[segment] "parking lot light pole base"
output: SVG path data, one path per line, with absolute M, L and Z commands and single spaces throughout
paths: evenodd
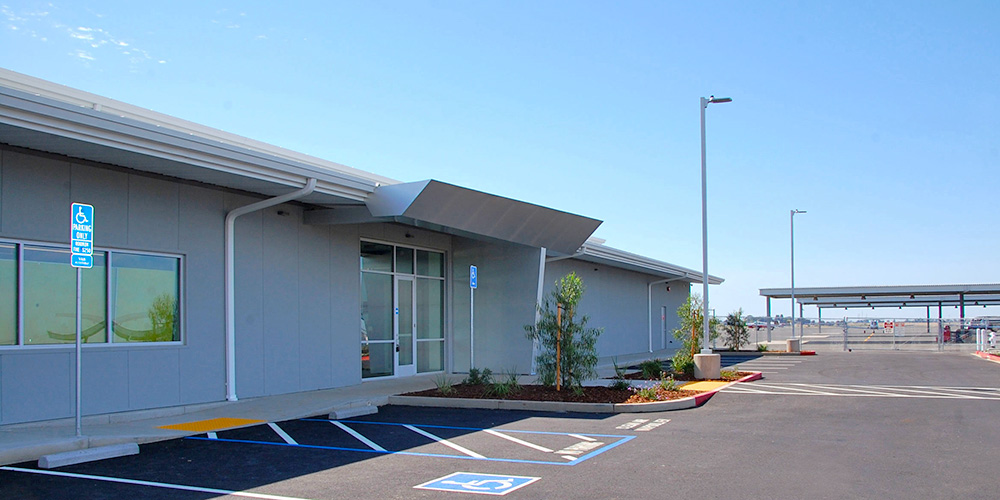
M 694 375 L 697 380 L 715 379 L 719 379 L 721 375 L 721 355 L 717 354 L 702 354 L 694 354 L 694 366 L 695 364 Z

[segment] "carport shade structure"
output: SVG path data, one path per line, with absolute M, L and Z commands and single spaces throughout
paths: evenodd
M 796 288 L 796 300 L 799 304 L 816 306 L 820 311 L 825 308 L 868 307 L 874 308 L 925 307 L 938 306 L 958 306 L 960 310 L 960 317 L 964 322 L 966 305 L 986 306 L 991 305 L 1000 305 L 1000 284 L 953 284 L 951 285 L 907 285 L 885 286 L 865 286 Z M 760 290 L 760 295 L 766 297 L 768 314 L 770 315 L 770 299 L 791 299 L 791 288 L 769 288 Z

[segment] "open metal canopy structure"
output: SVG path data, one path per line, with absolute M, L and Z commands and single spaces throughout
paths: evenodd
M 947 285 L 854 286 L 846 287 L 795 287 L 795 300 L 799 305 L 801 312 L 803 305 L 813 305 L 821 311 L 825 308 L 849 308 L 866 307 L 875 308 L 928 307 L 928 315 L 931 306 L 936 306 L 940 309 L 945 306 L 957 306 L 960 310 L 960 318 L 965 319 L 965 306 L 983 306 L 1000 305 L 1000 284 L 955 284 Z M 760 289 L 760 295 L 767 298 L 767 310 L 770 317 L 771 299 L 791 299 L 791 288 Z

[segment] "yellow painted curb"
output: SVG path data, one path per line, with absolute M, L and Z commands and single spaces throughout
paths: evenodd
M 680 389 L 685 390 L 710 391 L 718 389 L 730 383 L 731 382 L 719 381 L 700 381 L 696 382 L 691 382 L 680 387 Z
M 267 421 L 262 420 L 231 418 L 216 418 L 214 419 L 204 420 L 158 427 L 162 429 L 176 430 L 194 432 L 207 432 L 253 424 L 264 423 Z

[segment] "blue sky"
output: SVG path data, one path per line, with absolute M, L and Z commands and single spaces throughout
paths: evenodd
M 486 1 L 232 2 L 16 1 L 0 0 L 0 66 L 404 181 L 431 178 L 605 220 L 596 234 L 611 246 L 701 270 L 699 97 L 714 94 L 735 100 L 708 108 L 709 271 L 727 280 L 710 291 L 710 304 L 722 314 L 737 308 L 762 315 L 765 303 L 757 289 L 789 286 L 789 209 L 809 211 L 796 217 L 796 286 L 1000 283 L 998 216 L 1000 212 L 1000 3 L 993 1 L 828 2 L 816 1 L 502 2 Z M 790 314 L 788 301 L 774 304 L 776 313 Z M 923 309 L 899 313 L 921 318 Z

